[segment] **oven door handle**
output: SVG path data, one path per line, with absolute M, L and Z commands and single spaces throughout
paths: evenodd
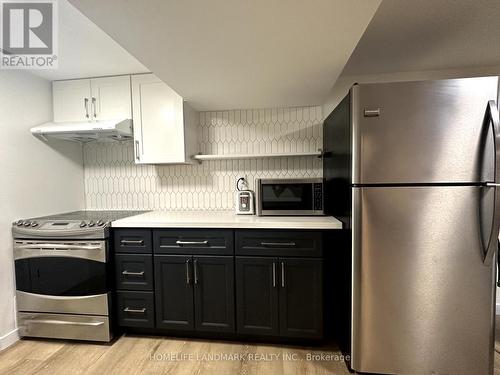
M 97 245 L 80 245 L 76 246 L 63 244 L 47 243 L 37 243 L 39 244 L 16 245 L 16 249 L 29 250 L 69 250 L 67 251 L 74 250 L 101 250 L 103 246 Z
M 105 242 L 96 242 L 70 243 L 31 243 L 28 241 L 20 241 L 14 240 L 14 260 L 31 258 L 52 257 L 61 257 L 82 259 L 106 263 L 108 254 L 107 253 L 107 247 Z

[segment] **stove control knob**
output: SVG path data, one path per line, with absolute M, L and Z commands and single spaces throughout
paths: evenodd
M 80 227 L 83 228 L 87 225 L 83 220 L 80 224 Z
M 22 226 L 24 223 L 24 221 L 22 220 L 18 220 L 16 223 L 17 226 Z
M 104 222 L 100 220 L 99 219 L 96 223 L 97 226 L 103 226 L 104 224 Z
M 31 224 L 31 222 L 29 221 L 25 221 L 24 224 L 25 227 L 29 227 Z
M 89 221 L 88 225 L 89 227 L 93 227 L 95 224 L 93 221 Z
M 37 227 L 38 225 L 39 224 L 35 221 L 34 221 L 32 222 L 31 223 L 31 227 Z

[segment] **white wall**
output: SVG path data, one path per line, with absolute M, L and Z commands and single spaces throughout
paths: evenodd
M 328 98 L 322 106 L 322 114 L 326 118 L 347 93 L 350 87 L 355 83 L 366 83 L 389 82 L 423 80 L 456 78 L 481 76 L 500 75 L 500 66 L 491 66 L 489 67 L 483 67 L 464 69 L 425 71 L 402 72 L 392 73 L 349 76 L 341 75 L 330 92 Z
M 16 335 L 15 328 L 15 295 L 11 231 L 11 223 L 17 219 L 67 211 L 84 208 L 82 153 L 80 145 L 67 143 L 47 144 L 33 137 L 29 131 L 30 127 L 52 119 L 52 99 L 51 86 L 49 82 L 25 72 L 0 70 L 0 259 L 0 349 L 6 346 Z

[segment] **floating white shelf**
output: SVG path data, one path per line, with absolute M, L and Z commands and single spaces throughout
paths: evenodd
M 322 150 L 310 152 L 279 153 L 261 154 L 229 154 L 219 155 L 211 154 L 202 154 L 194 155 L 193 159 L 200 161 L 211 160 L 219 160 L 242 159 L 247 159 L 270 158 L 297 157 L 311 157 L 309 156 L 322 157 Z

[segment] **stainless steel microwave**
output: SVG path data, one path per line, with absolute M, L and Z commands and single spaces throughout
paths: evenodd
M 324 215 L 324 188 L 323 179 L 319 178 L 306 178 L 302 179 L 256 179 L 257 205 L 257 214 L 260 216 L 278 216 L 295 215 L 297 216 Z

